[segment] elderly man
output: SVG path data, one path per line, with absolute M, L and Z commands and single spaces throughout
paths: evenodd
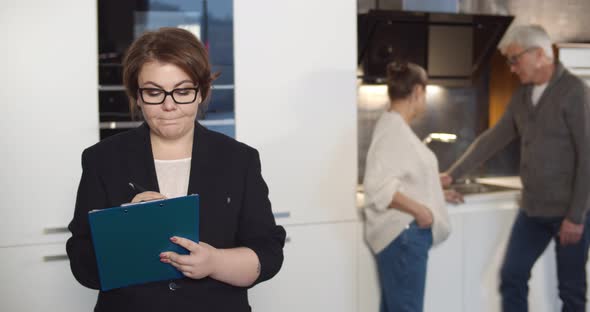
M 505 113 L 496 125 L 479 136 L 463 155 L 440 179 L 448 183 L 478 166 L 516 138 L 520 138 L 521 154 L 520 173 L 523 184 L 521 208 L 513 226 L 502 268 L 500 289 L 504 311 L 527 311 L 528 282 L 532 267 L 554 237 L 556 244 L 557 268 L 559 284 L 559 295 L 563 303 L 563 311 L 585 311 L 586 295 L 586 273 L 585 268 L 590 240 L 590 222 L 587 216 L 590 204 L 590 90 L 583 81 L 569 72 L 558 62 L 554 61 L 551 41 L 544 29 L 539 26 L 518 26 L 508 33 L 500 45 L 501 53 L 506 56 L 511 72 L 517 75 L 522 84 L 514 93 Z

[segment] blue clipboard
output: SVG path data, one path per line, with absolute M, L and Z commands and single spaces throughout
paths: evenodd
M 88 214 L 93 244 L 97 262 L 101 288 L 102 291 L 150 282 L 182 278 L 183 274 L 169 264 L 160 262 L 159 253 L 166 251 L 172 251 L 182 254 L 188 254 L 187 250 L 171 242 L 169 237 L 176 236 L 187 238 L 195 242 L 199 242 L 199 195 L 191 195 L 172 199 L 158 200 L 92 211 Z

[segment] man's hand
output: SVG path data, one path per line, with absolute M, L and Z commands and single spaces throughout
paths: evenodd
M 452 184 L 453 180 L 452 175 L 451 177 L 448 173 L 444 172 L 439 174 L 440 181 L 443 188 L 447 188 Z
M 560 241 L 561 245 L 566 245 L 575 244 L 579 242 L 583 233 L 584 229 L 584 224 L 576 224 L 565 218 L 562 223 L 560 229 L 559 233 Z

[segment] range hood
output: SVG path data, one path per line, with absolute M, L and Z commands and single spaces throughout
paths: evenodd
M 468 86 L 479 75 L 484 65 L 488 63 L 504 33 L 513 20 L 512 16 L 437 13 L 383 10 L 372 10 L 367 13 L 358 15 L 358 64 L 362 72 L 361 76 L 364 83 L 383 83 L 386 77 L 385 68 L 390 61 L 408 61 L 421 65 L 429 72 L 429 83 L 450 86 Z

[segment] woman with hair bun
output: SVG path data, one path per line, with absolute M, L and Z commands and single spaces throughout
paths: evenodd
M 425 111 L 425 89 L 427 81 L 427 75 L 424 69 L 414 63 L 392 63 L 387 66 L 387 82 L 390 105 L 377 122 L 367 157 L 364 184 L 366 196 L 366 205 L 364 209 L 366 220 L 366 239 L 376 258 L 381 288 L 381 311 L 422 311 L 429 249 L 445 240 L 451 231 L 445 204 L 445 198 L 439 177 L 438 163 L 436 157 L 414 133 L 408 124 Z

